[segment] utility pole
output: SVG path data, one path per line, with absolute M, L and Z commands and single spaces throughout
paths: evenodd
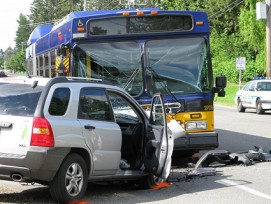
M 24 45 L 26 45 L 26 42 L 21 42 L 21 47 L 22 45 L 21 50 L 25 49 L 24 48 Z
M 266 0 L 266 77 L 270 78 L 271 76 L 271 55 L 270 57 L 271 53 L 271 30 L 270 32 L 271 26 L 271 11 L 269 10 L 270 8 L 270 0 Z
M 88 10 L 87 9 L 87 0 L 84 0 L 84 11 Z

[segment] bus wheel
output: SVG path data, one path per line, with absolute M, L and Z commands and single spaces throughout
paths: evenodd
M 51 182 L 49 187 L 52 198 L 57 201 L 61 203 L 67 203 L 70 201 L 74 200 L 78 200 L 82 198 L 86 190 L 88 181 L 87 182 L 88 177 L 88 173 L 86 164 L 84 160 L 80 155 L 76 154 L 70 154 L 64 161 L 55 177 L 53 181 Z
M 149 175 L 145 177 L 142 180 L 141 178 L 140 185 L 143 189 L 150 189 L 154 187 L 159 185 L 160 184 L 164 182 L 164 180 L 155 176 L 156 175 L 150 174 Z
M 239 113 L 240 112 L 245 112 L 245 108 L 244 108 L 240 99 L 238 99 L 237 108 Z
M 259 114 L 263 114 L 264 112 L 263 108 L 262 110 L 262 105 L 259 99 L 256 101 L 256 113 Z

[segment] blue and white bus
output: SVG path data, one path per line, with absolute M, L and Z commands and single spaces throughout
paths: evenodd
M 208 18 L 206 12 L 192 11 L 185 11 L 163 10 L 152 8 L 144 9 L 108 10 L 72 12 L 54 25 L 39 25 L 32 33 L 28 41 L 28 46 L 26 56 L 27 69 L 31 74 L 46 77 L 68 76 L 92 78 L 97 78 L 109 83 L 123 88 L 135 98 L 146 110 L 151 103 L 152 96 L 158 92 L 162 93 L 168 108 L 168 119 L 174 119 L 186 130 L 186 135 L 175 140 L 175 155 L 189 156 L 201 150 L 213 149 L 218 147 L 218 135 L 214 130 L 214 122 L 213 101 L 216 92 L 220 97 L 225 95 L 224 89 L 227 80 L 223 77 L 217 77 L 214 84 L 210 53 L 209 29 Z

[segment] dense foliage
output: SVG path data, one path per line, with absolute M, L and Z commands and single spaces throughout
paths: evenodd
M 211 30 L 211 50 L 214 72 L 214 76 L 223 75 L 227 76 L 228 80 L 232 82 L 237 82 L 239 77 L 239 73 L 236 69 L 236 57 L 246 57 L 246 69 L 242 74 L 243 80 L 246 81 L 257 75 L 261 76 L 265 74 L 266 53 L 265 48 L 265 20 L 256 21 L 256 4 L 257 0 L 210 0 L 206 1 L 198 0 L 162 0 L 144 1 L 142 0 L 134 2 L 147 3 L 144 5 L 130 5 L 129 7 L 137 6 L 152 7 L 159 7 L 163 9 L 174 10 L 180 9 L 185 10 L 199 10 L 206 11 L 209 17 L 209 21 Z M 0 67 L 4 67 L 8 69 L 25 70 L 23 51 L 26 47 L 25 45 L 32 30 L 39 24 L 53 23 L 59 20 L 70 12 L 75 11 L 83 10 L 85 6 L 87 10 L 102 9 L 118 9 L 128 7 L 124 3 L 128 1 L 123 0 L 121 5 L 119 0 L 87 0 L 87 5 L 84 5 L 84 0 L 33 0 L 31 7 L 31 12 L 29 16 L 19 15 L 19 20 L 17 21 L 19 25 L 16 34 L 16 48 L 10 48 L 3 53 L 0 52 Z

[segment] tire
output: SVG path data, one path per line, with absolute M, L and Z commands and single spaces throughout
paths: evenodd
M 244 108 L 240 99 L 238 99 L 237 106 L 238 113 L 239 112 L 245 112 L 245 108 Z
M 156 175 L 150 174 L 149 175 L 145 177 L 142 180 L 141 178 L 140 185 L 143 189 L 150 189 L 154 187 L 159 185 L 160 184 L 164 182 L 164 180 L 155 176 Z
M 88 181 L 87 182 L 88 177 L 88 173 L 86 164 L 84 160 L 80 155 L 76 154 L 70 154 L 63 162 L 54 179 L 50 184 L 49 187 L 52 198 L 60 203 L 68 203 L 69 201 L 81 199 L 84 195 L 86 190 Z
M 259 99 L 257 99 L 256 104 L 256 113 L 259 114 L 263 114 L 265 112 L 262 108 L 262 105 Z

